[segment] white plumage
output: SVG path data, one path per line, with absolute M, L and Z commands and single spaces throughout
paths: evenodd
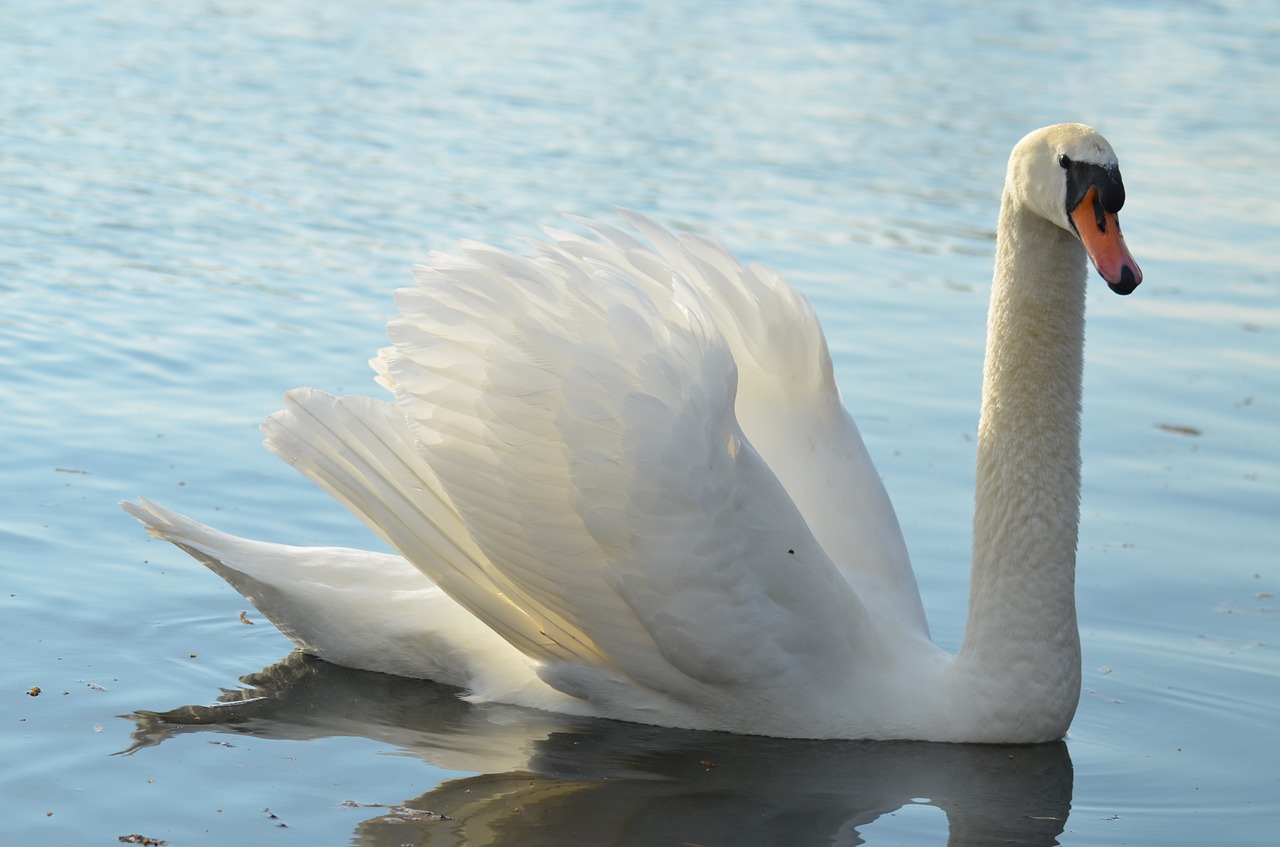
M 267 447 L 321 486 L 384 538 L 402 557 L 347 550 L 294 548 L 233 538 L 150 503 L 124 504 L 155 535 L 173 541 L 227 579 L 302 649 L 341 664 L 449 682 L 480 699 L 664 725 L 786 736 L 1022 741 L 1060 736 L 1074 708 L 1079 669 L 1073 607 L 1044 606 L 1036 615 L 1011 614 L 992 639 L 1021 639 L 1031 617 L 1062 635 L 1052 673 L 1007 666 L 1010 656 L 969 640 L 956 658 L 932 646 L 897 520 L 851 418 L 840 402 L 824 337 L 809 304 L 777 272 L 742 266 L 715 241 L 670 233 L 640 215 L 624 215 L 646 241 L 604 225 L 580 220 L 594 238 L 554 231 L 526 257 L 466 242 L 459 257 L 434 253 L 396 299 L 400 314 L 387 326 L 391 343 L 372 363 L 391 402 L 298 389 L 263 426 Z M 1036 247 L 1045 266 L 1083 267 L 1084 253 L 1063 207 L 1045 217 L 1057 233 Z M 1040 155 L 1045 144 L 1075 156 L 1101 136 L 1073 124 L 1032 133 L 1014 152 Z M 1074 543 L 1075 513 L 1049 517 L 1057 548 Z M 1045 590 L 1071 597 L 1071 558 Z M 1031 547 L 1046 534 L 1033 526 L 1002 542 Z M 972 613 L 1000 617 L 1004 596 Z M 1084 284 L 1075 270 L 1062 285 L 1070 293 Z M 1038 454 L 1023 449 L 1019 461 L 1033 468 Z M 994 300 L 1007 287 L 998 264 Z M 1054 159 L 1045 179 L 1064 180 Z M 975 572 L 975 598 L 988 581 Z M 1019 566 L 997 561 L 991 573 Z

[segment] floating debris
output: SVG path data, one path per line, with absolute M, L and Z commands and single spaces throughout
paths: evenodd
M 1122 700 L 1101 693 L 1092 689 L 1085 689 L 1085 693 L 1091 696 L 1116 705 L 1124 704 Z
M 1155 425 L 1157 429 L 1174 434 L 1192 437 L 1198 437 L 1202 435 L 1203 431 L 1195 427 L 1165 423 L 1159 423 Z
M 433 822 L 453 820 L 449 816 L 427 810 L 419 810 L 404 806 L 391 806 L 374 803 L 361 803 L 351 800 L 343 801 L 342 806 L 350 808 L 378 808 L 388 810 L 386 815 L 379 816 L 378 820 L 389 823 Z
M 255 622 L 248 619 L 246 610 L 239 613 L 239 619 L 242 624 L 251 625 L 255 625 Z
M 160 847 L 167 843 L 165 840 L 152 838 L 138 834 L 131 834 L 117 837 L 120 843 L 146 845 L 146 847 Z

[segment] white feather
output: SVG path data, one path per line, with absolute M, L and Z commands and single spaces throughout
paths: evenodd
M 898 523 L 855 425 L 841 403 L 825 339 L 810 305 L 774 270 L 740 264 L 715 241 L 671 233 L 637 213 L 622 213 L 641 237 L 581 219 L 591 237 L 549 229 L 527 257 L 466 241 L 457 257 L 433 252 L 396 299 L 400 314 L 387 325 L 390 342 L 371 363 L 391 402 L 297 389 L 263 426 L 267 446 L 333 495 L 404 557 L 339 550 L 308 550 L 234 539 L 148 503 L 125 505 L 156 536 L 172 540 L 232 583 L 303 649 L 342 664 L 438 679 L 468 688 L 475 698 L 673 726 L 789 736 L 997 741 L 1042 741 L 1064 732 L 1078 695 L 1079 657 L 1072 596 L 1078 487 L 1078 428 L 1064 417 L 1078 407 L 1084 252 L 1043 199 L 1064 195 L 1056 150 L 1077 158 L 1109 147 L 1091 130 L 1073 125 L 1032 132 L 1014 151 L 1001 221 L 980 448 L 978 529 L 970 626 L 955 658 L 932 645 Z M 1047 302 L 1060 329 L 1049 343 L 1035 333 Z

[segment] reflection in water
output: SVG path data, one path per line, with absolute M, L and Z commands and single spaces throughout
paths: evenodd
M 208 730 L 266 738 L 302 740 L 335 736 L 359 736 L 385 742 L 442 768 L 475 772 L 481 775 L 447 781 L 398 809 L 384 809 L 358 826 L 354 843 L 362 845 L 453 844 L 519 845 L 523 847 L 585 843 L 600 845 L 697 844 L 701 845 L 862 844 L 857 828 L 905 805 L 923 802 L 947 813 L 951 845 L 1003 844 L 1052 845 L 1064 828 L 1072 793 L 1072 767 L 1065 743 L 1010 747 L 891 742 L 797 741 L 678 730 L 568 717 L 505 706 L 468 704 L 454 690 L 433 683 L 347 669 L 298 653 L 243 679 L 248 688 L 224 693 L 217 706 L 187 706 L 164 713 L 141 711 L 128 716 L 137 722 L 129 754 L 177 735 Z M 444 821 L 411 813 L 414 808 L 448 815 Z

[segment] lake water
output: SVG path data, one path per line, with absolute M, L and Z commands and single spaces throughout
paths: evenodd
M 1280 821 L 1280 560 L 1280 13 L 1261 3 L 987 3 L 253 2 L 230 0 L 17 3 L 4 3 L 0 55 L 0 607 L 5 639 L 0 688 L 0 842 L 48 845 L 108 844 L 135 832 L 171 844 L 706 844 L 1274 844 Z M 1122 222 L 1147 281 L 1131 298 L 1114 297 L 1095 277 L 1089 297 L 1079 604 L 1084 654 L 1083 701 L 1066 742 L 1032 748 L 790 742 L 677 732 L 465 704 L 437 686 L 344 670 L 302 657 L 231 589 L 171 546 L 150 540 L 115 504 L 141 494 L 234 533 L 299 544 L 376 545 L 358 521 L 261 448 L 256 426 L 294 385 L 376 394 L 367 365 L 412 262 L 465 236 L 514 246 L 565 211 L 612 219 L 614 203 L 723 240 L 741 256 L 783 269 L 818 307 L 845 392 L 900 513 L 936 639 L 955 648 L 964 626 L 975 426 L 996 211 L 1007 151 L 1028 129 L 1066 119 L 1096 125 L 1118 149 L 1129 195 Z M 119 716 L 189 707 L 168 719 Z

